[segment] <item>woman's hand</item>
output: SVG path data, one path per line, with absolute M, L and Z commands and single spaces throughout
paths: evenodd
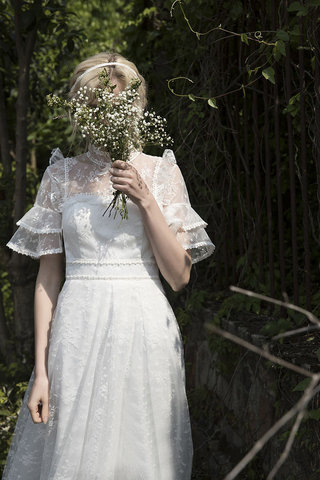
M 49 414 L 49 382 L 47 376 L 42 376 L 39 378 L 35 377 L 34 382 L 32 387 L 27 405 L 29 409 L 34 423 L 40 423 L 42 422 L 46 424 L 48 420 Z
M 110 170 L 111 175 L 110 179 L 112 183 L 113 188 L 122 192 L 126 194 L 133 202 L 139 206 L 144 201 L 150 196 L 150 192 L 146 184 L 135 167 L 128 163 L 120 160 L 114 161 Z

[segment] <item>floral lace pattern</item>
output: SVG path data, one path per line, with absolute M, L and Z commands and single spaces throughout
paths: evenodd
M 87 154 L 65 159 L 59 150 L 55 149 L 42 179 L 34 205 L 18 222 L 18 228 L 7 245 L 18 252 L 38 258 L 42 255 L 64 252 L 66 259 L 66 276 L 52 317 L 48 354 L 48 375 L 50 388 L 49 420 L 46 425 L 33 423 L 27 405 L 34 377 L 32 373 L 19 415 L 4 472 L 3 480 L 189 480 L 191 475 L 193 447 L 188 406 L 185 388 L 185 371 L 182 339 L 178 324 L 160 281 L 158 267 L 145 231 L 139 208 L 128 199 L 129 220 L 120 221 L 103 213 L 113 195 L 109 176 L 110 162 L 104 161 L 92 147 Z M 171 151 L 166 151 L 163 157 L 154 157 L 140 153 L 133 155 L 130 161 L 138 170 L 156 199 L 170 227 L 183 247 L 191 250 L 193 263 L 211 254 L 214 247 L 205 231 L 206 223 L 191 207 L 182 174 Z
M 211 255 L 215 248 L 208 236 L 205 230 L 207 224 L 195 211 L 191 206 L 188 193 L 185 182 L 172 150 L 167 149 L 164 153 L 161 161 L 159 161 L 155 171 L 154 186 L 155 196 L 158 202 L 161 203 L 163 215 L 171 229 L 176 233 L 176 237 L 180 244 L 186 249 L 190 249 L 192 263 L 196 263 Z
M 64 251 L 64 242 L 68 242 L 68 238 L 62 226 L 64 216 L 70 217 L 67 212 L 69 208 L 82 200 L 87 200 L 77 212 L 73 211 L 73 217 L 78 216 L 78 234 L 80 229 L 83 236 L 86 235 L 84 225 L 89 229 L 87 234 L 93 238 L 91 224 L 93 213 L 88 210 L 88 204 L 93 198 L 100 199 L 102 204 L 107 206 L 111 199 L 114 190 L 110 181 L 109 171 L 111 164 L 110 160 L 98 149 L 91 145 L 87 153 L 71 158 L 64 158 L 59 148 L 53 150 L 49 165 L 43 175 L 34 205 L 16 224 L 20 227 L 6 245 L 14 250 L 38 258 L 42 255 L 52 253 L 60 253 Z M 131 162 L 139 172 L 157 201 L 169 226 L 176 234 L 177 239 L 183 247 L 191 251 L 192 262 L 195 263 L 211 255 L 215 248 L 205 230 L 207 224 L 191 207 L 186 185 L 172 150 L 165 150 L 163 157 L 155 157 L 138 152 L 133 152 Z M 141 228 L 141 220 L 137 219 L 138 214 L 136 206 L 128 200 L 129 210 L 135 210 L 134 219 Z M 146 258 L 151 257 L 152 253 L 149 248 Z M 103 218 L 108 226 L 110 222 Z M 142 247 L 146 249 L 145 240 Z M 129 229 L 131 234 L 135 232 Z

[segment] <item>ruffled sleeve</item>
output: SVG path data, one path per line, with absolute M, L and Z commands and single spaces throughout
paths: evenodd
M 51 165 L 54 163 L 51 156 L 50 164 L 45 171 L 42 178 L 33 207 L 16 223 L 19 227 L 6 245 L 13 250 L 36 259 L 43 255 L 58 253 L 64 252 L 63 246 L 61 220 L 62 214 L 61 215 L 62 198 L 61 185 L 58 180 L 53 174 Z
M 189 250 L 191 255 L 192 263 L 196 263 L 206 258 L 212 254 L 215 248 L 206 231 L 207 224 L 191 206 L 187 189 L 183 176 L 179 167 L 176 162 L 174 154 L 172 150 L 165 150 L 161 160 L 157 166 L 155 191 L 157 199 L 161 206 L 163 214 L 169 226 L 176 235 L 177 239 L 184 249 Z

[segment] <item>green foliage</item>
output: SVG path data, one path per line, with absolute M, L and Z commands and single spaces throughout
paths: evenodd
M 290 12 L 296 12 L 297 16 L 303 16 L 307 15 L 308 12 L 307 7 L 306 7 L 299 2 L 298 1 L 294 1 L 289 5 L 288 10 Z
M 189 325 L 192 320 L 192 318 L 200 313 L 209 297 L 209 292 L 205 290 L 200 290 L 196 289 L 191 292 L 190 295 L 183 304 L 182 308 L 180 306 L 175 309 L 175 312 L 180 328 L 183 329 L 188 325 Z
M 300 112 L 300 92 L 298 92 L 298 93 L 291 97 L 287 106 L 283 109 L 283 113 L 285 114 L 290 113 L 291 116 L 294 117 Z
M 305 378 L 296 385 L 292 390 L 293 391 L 297 391 L 302 392 L 300 391 L 305 391 L 305 390 L 309 385 L 311 381 L 311 379 L 309 378 Z
M 320 420 L 320 408 L 317 409 L 309 410 L 308 409 L 306 416 L 308 418 L 318 421 Z
M 0 473 L 5 463 L 11 439 L 16 423 L 17 418 L 19 413 L 30 375 L 30 367 L 19 363 L 11 363 L 9 366 L 0 364 Z
M 215 360 L 214 365 L 217 370 L 226 378 L 231 379 L 234 373 L 240 357 L 241 355 L 241 348 L 237 345 L 224 338 L 217 335 L 211 334 L 208 339 L 208 343 L 210 350 L 214 356 Z M 214 321 L 217 322 L 217 317 L 215 317 Z
M 245 44 L 249 45 L 248 36 L 244 33 L 243 32 L 240 36 L 242 42 L 246 43 Z
M 245 295 L 236 293 L 235 295 L 229 296 L 224 300 L 219 309 L 217 313 L 217 319 L 224 318 L 229 318 L 236 312 L 253 312 L 259 315 L 261 308 L 261 301 L 258 299 L 253 297 L 249 297 Z
M 275 43 L 275 45 L 272 52 L 273 56 L 276 61 L 280 61 L 281 60 L 281 56 L 285 56 L 286 55 L 285 48 L 285 44 L 283 40 L 277 40 Z M 274 71 L 273 69 L 273 74 L 272 79 L 273 77 L 273 82 L 271 83 L 275 83 L 274 78 Z M 284 33 L 289 37 L 287 33 L 285 31 Z
M 268 67 L 262 71 L 262 75 L 268 80 L 272 83 L 275 84 L 275 79 L 274 77 L 275 73 L 273 68 L 272 67 Z
M 288 318 L 276 318 L 268 321 L 261 329 L 259 333 L 271 337 L 287 331 L 293 328 L 294 325 L 292 321 Z
M 13 320 L 14 309 L 13 308 L 12 293 L 11 284 L 8 277 L 8 272 L 4 270 L 0 270 L 0 276 L 1 280 L 0 283 L 3 302 L 4 311 L 6 312 L 6 317 L 9 323 L 12 324 Z
M 217 103 L 215 98 L 211 98 L 208 100 L 208 104 L 212 107 L 217 109 L 218 108 Z

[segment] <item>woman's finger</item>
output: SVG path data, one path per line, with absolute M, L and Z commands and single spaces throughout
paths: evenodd
M 126 176 L 131 175 L 131 172 L 127 170 L 125 170 L 118 168 L 114 168 L 114 167 L 109 170 L 110 172 L 113 176 Z
M 49 416 L 49 407 L 48 402 L 46 399 L 42 404 L 41 417 L 42 421 L 46 424 L 48 420 Z
M 113 184 L 117 184 L 126 185 L 131 184 L 131 179 L 129 179 L 125 177 L 115 177 L 114 176 L 110 177 L 110 181 L 111 180 Z
M 131 168 L 132 168 L 130 164 L 121 160 L 115 160 L 112 164 L 112 166 L 118 168 L 122 170 L 127 170 Z
M 28 407 L 30 411 L 32 419 L 34 423 L 40 423 L 42 422 L 41 413 L 42 405 L 40 402 L 37 404 L 33 404 L 35 403 L 28 404 Z

